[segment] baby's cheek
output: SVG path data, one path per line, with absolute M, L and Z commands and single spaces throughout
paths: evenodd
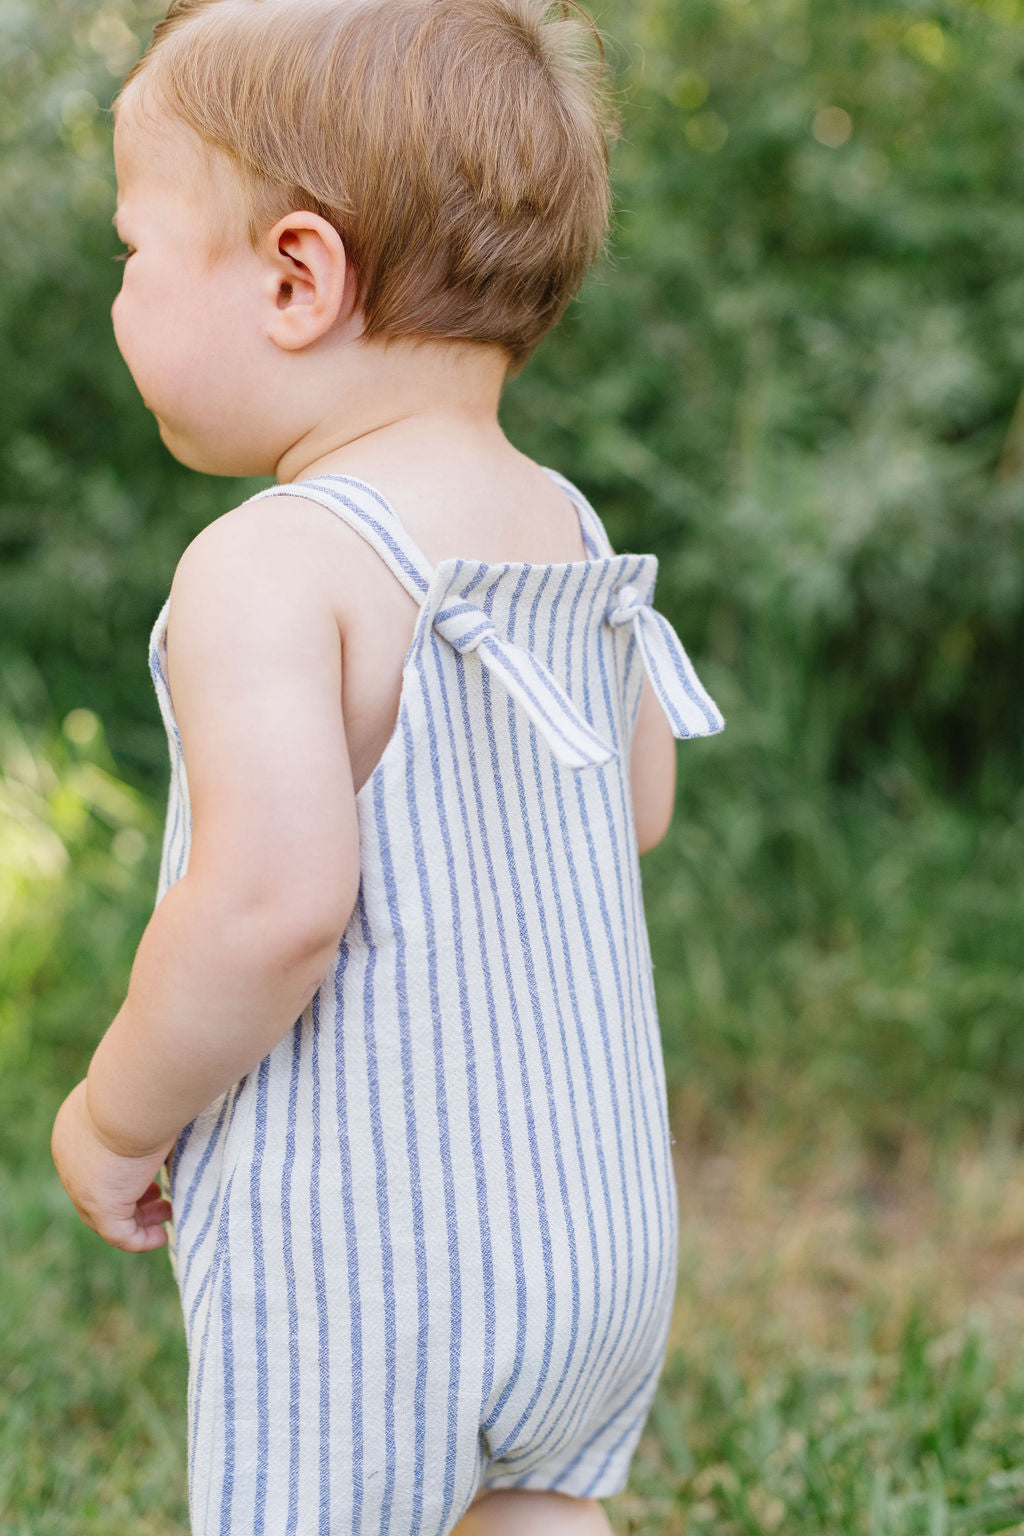
M 149 364 L 151 356 L 159 353 L 159 345 L 151 338 L 147 338 L 147 329 L 140 321 L 138 306 L 133 300 L 129 292 L 123 287 L 112 305 L 113 329 L 117 346 L 138 388 L 145 395 L 148 381 L 144 376 L 150 369 Z

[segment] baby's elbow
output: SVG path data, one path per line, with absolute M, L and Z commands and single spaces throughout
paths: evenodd
M 290 922 L 285 917 L 285 931 L 289 931 L 297 960 L 304 959 L 316 969 L 332 958 L 347 928 L 356 904 L 358 893 L 358 879 L 339 878 L 318 890 L 304 889 L 302 898 L 286 909 L 290 912 Z
M 675 740 L 662 718 L 647 734 L 646 739 L 635 740 L 631 763 L 631 792 L 634 822 L 639 854 L 646 853 L 665 838 L 673 818 L 676 782 Z
M 634 822 L 639 853 L 644 854 L 656 846 L 665 838 L 673 818 L 675 795 L 675 763 L 674 740 L 670 738 L 669 755 L 659 763 L 657 753 L 649 753 L 639 762 L 634 758 L 631 787 Z
M 233 916 L 239 933 L 256 962 L 319 982 L 327 971 L 355 908 L 358 890 L 358 871 L 339 873 L 330 879 L 307 868 L 303 878 L 298 870 L 290 879 L 278 870 L 272 887 L 268 885 L 227 888 L 220 882 L 218 892 L 221 908 Z
M 669 806 L 667 813 L 656 817 L 638 812 L 634 807 L 634 816 L 638 853 L 642 856 L 663 841 L 671 824 L 673 807 Z
M 649 681 L 645 675 L 630 756 L 630 786 L 638 850 L 642 855 L 663 840 L 671 823 L 674 808 L 676 781 L 676 741 L 671 727 Z

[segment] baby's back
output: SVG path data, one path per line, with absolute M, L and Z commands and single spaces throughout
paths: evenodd
M 498 453 L 484 453 L 474 436 L 446 447 L 443 459 L 414 451 L 382 453 L 378 445 L 348 451 L 340 465 L 343 472 L 376 486 L 400 512 L 403 525 L 432 568 L 450 556 L 498 563 L 527 561 L 538 564 L 586 560 L 576 511 L 564 492 L 535 464 L 506 443 Z M 362 537 L 310 505 L 309 540 L 323 571 L 325 562 L 336 576 L 337 620 L 342 640 L 343 714 L 354 787 L 358 791 L 369 776 L 393 730 L 397 716 L 403 664 L 416 627 L 419 605 Z

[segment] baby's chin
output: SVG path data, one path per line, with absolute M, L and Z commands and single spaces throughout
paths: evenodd
M 186 467 L 208 475 L 230 477 L 254 477 L 274 474 L 274 464 L 252 450 L 248 451 L 219 442 L 215 444 L 205 442 L 187 431 L 176 427 L 154 413 L 162 442 L 175 459 Z

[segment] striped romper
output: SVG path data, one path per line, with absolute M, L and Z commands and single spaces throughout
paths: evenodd
M 493 564 L 450 557 L 432 569 L 382 495 L 362 482 L 336 475 L 274 487 L 257 495 L 300 495 L 334 513 L 367 540 L 420 607 L 404 666 L 398 718 L 381 760 L 357 796 L 361 874 L 356 906 L 320 990 L 271 1055 L 183 1130 L 167 1166 L 173 1213 L 171 1256 L 184 1310 L 189 1358 L 189 1499 L 194 1536 L 444 1536 L 481 1489 L 521 1487 L 603 1498 L 623 1489 L 663 1363 L 676 1279 L 678 1218 L 664 1075 L 630 792 L 630 746 L 645 668 L 677 738 L 710 734 L 723 725 L 672 627 L 650 606 L 658 564 L 654 555 L 614 554 L 596 513 L 573 486 L 549 470 L 578 509 L 587 560 L 557 564 Z M 187 869 L 191 820 L 185 766 L 166 677 L 167 602 L 154 626 L 149 660 L 171 748 L 172 775 L 157 900 Z

